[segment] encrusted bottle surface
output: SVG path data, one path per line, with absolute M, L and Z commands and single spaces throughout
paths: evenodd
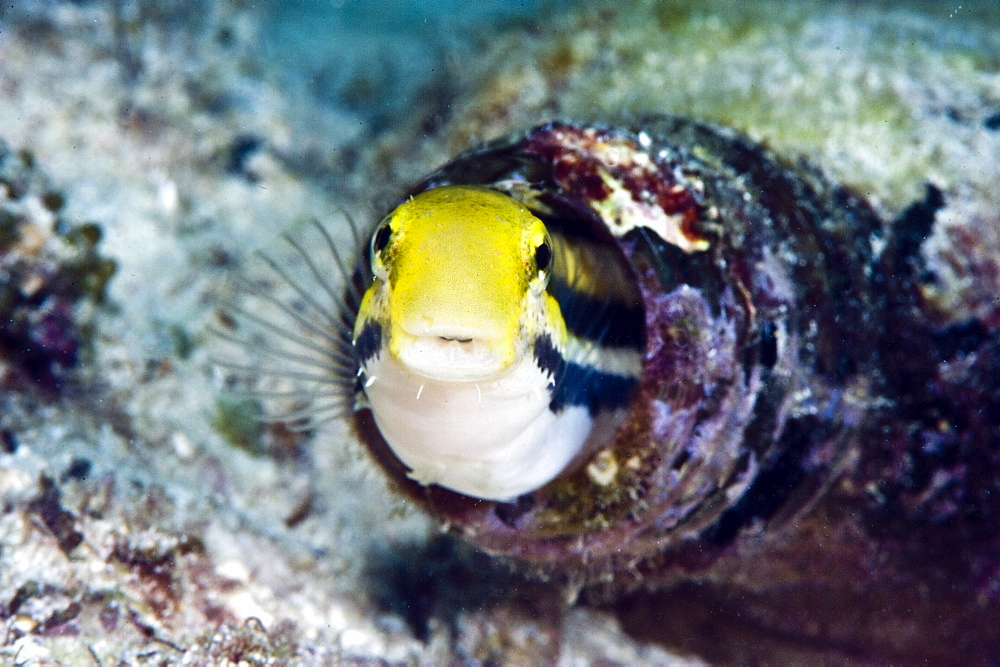
M 453 530 L 487 550 L 530 562 L 545 570 L 569 571 L 584 581 L 614 577 L 624 589 L 641 561 L 673 549 L 721 550 L 741 534 L 755 533 L 800 515 L 857 455 L 857 438 L 866 406 L 882 385 L 876 345 L 886 298 L 871 284 L 884 231 L 880 220 L 862 201 L 805 168 L 795 170 L 739 135 L 682 119 L 658 117 L 625 129 L 549 123 L 511 141 L 492 143 L 458 157 L 415 187 L 410 195 L 443 185 L 488 185 L 519 199 L 548 225 L 617 245 L 639 288 L 644 319 L 645 354 L 641 384 L 624 423 L 605 444 L 547 486 L 509 502 L 488 502 L 409 482 L 362 411 L 358 418 L 367 443 L 405 488 Z

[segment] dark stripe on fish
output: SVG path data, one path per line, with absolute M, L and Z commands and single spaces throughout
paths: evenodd
M 554 277 L 549 283 L 548 290 L 559 304 L 568 331 L 576 337 L 601 345 L 631 348 L 642 352 L 645 343 L 644 318 L 643 310 L 639 304 L 624 304 L 605 299 L 601 299 L 574 289 L 569 285 Z
M 377 356 L 380 351 L 382 343 L 382 326 L 378 323 L 372 320 L 367 320 L 363 326 L 359 334 L 354 341 L 354 345 L 358 358 L 362 364 Z
M 631 401 L 632 393 L 638 382 L 638 378 L 610 374 L 565 359 L 553 343 L 550 336 L 542 335 L 536 341 L 534 347 L 534 357 L 540 369 L 553 375 L 553 382 L 550 388 L 551 395 L 550 410 L 557 414 L 569 406 L 582 406 L 587 408 L 592 417 L 602 410 L 612 410 L 627 407 Z
M 633 349 L 642 354 L 645 344 L 645 320 L 641 297 L 636 287 L 634 279 L 620 250 L 611 239 L 601 239 L 587 234 L 587 225 L 568 226 L 566 219 L 547 221 L 554 250 L 552 274 L 547 290 L 559 304 L 567 329 L 574 337 L 601 346 Z

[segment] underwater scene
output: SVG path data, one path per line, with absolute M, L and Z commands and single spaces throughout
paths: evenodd
M 995 664 L 1000 658 L 1000 9 L 996 2 L 560 0 L 510 2 L 311 0 L 21 0 L 0 7 L 0 663 L 13 665 L 584 664 Z

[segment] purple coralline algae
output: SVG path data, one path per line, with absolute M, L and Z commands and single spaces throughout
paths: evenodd
M 105 285 L 115 272 L 115 263 L 99 254 L 97 247 L 101 237 L 100 227 L 93 223 L 72 227 L 58 216 L 64 203 L 61 194 L 50 188 L 28 152 L 15 152 L 0 140 L 0 324 L 0 385 L 9 388 L 32 386 L 44 394 L 55 395 L 85 352 L 90 326 L 87 322 L 85 304 L 95 305 L 104 302 Z

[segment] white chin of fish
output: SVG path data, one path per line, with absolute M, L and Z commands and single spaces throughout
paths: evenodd
M 549 410 L 551 377 L 539 369 L 530 354 L 500 373 L 486 374 L 472 363 L 480 353 L 473 344 L 469 352 L 440 352 L 443 366 L 451 353 L 469 365 L 442 370 L 440 366 L 428 370 L 429 358 L 421 355 L 416 368 L 407 362 L 412 358 L 404 353 L 399 361 L 384 352 L 364 367 L 368 379 L 365 391 L 378 428 L 397 457 L 411 469 L 409 476 L 422 485 L 436 484 L 465 495 L 492 500 L 506 501 L 539 488 L 561 473 L 581 453 L 594 423 L 585 407 L 569 407 L 556 414 Z

